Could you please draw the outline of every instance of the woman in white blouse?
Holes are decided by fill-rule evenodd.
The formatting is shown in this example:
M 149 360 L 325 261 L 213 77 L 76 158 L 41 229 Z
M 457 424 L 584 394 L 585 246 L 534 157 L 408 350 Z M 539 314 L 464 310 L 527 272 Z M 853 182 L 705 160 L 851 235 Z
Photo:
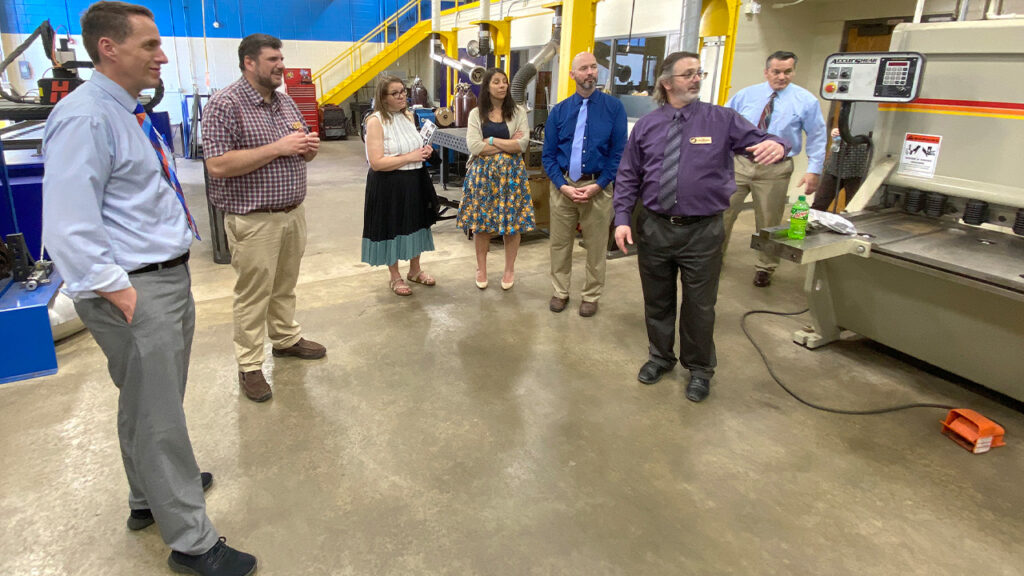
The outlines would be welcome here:
M 364 225 L 362 237 L 362 261 L 374 266 L 387 264 L 390 274 L 389 286 L 394 295 L 409 296 L 412 292 L 406 280 L 428 286 L 435 286 L 435 279 L 421 269 L 420 253 L 435 249 L 430 228 L 437 220 L 438 200 L 424 162 L 432 153 L 431 146 L 425 145 L 414 124 L 407 106 L 407 89 L 399 78 L 389 76 L 381 79 L 377 87 L 373 113 L 366 120 L 366 155 L 370 168 L 367 178 L 364 208 Z M 398 266 L 398 260 L 409 260 L 409 272 L 404 280 Z
M 466 231 L 474 233 L 477 265 L 475 282 L 479 289 L 488 287 L 486 261 L 490 238 L 502 234 L 505 248 L 505 262 L 501 285 L 504 290 L 511 289 L 514 283 L 514 267 L 522 232 L 533 230 L 536 225 L 526 170 L 522 155 L 529 145 L 529 130 L 525 111 L 516 105 L 509 91 L 508 77 L 500 69 L 492 68 L 486 72 L 482 82 L 478 106 L 469 113 L 466 139 L 471 155 L 463 188 L 463 195 L 456 224 Z

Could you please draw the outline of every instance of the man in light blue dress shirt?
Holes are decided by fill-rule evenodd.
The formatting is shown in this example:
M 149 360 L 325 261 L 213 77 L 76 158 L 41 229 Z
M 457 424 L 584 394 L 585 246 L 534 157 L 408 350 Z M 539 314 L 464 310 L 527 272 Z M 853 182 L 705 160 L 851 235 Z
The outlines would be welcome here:
M 122 458 L 129 485 L 129 529 L 140 530 L 155 522 L 171 552 L 168 562 L 175 571 L 204 575 L 242 576 L 255 571 L 256 558 L 228 547 L 207 518 L 204 493 L 213 476 L 199 471 L 191 445 L 182 406 L 195 320 L 187 261 L 193 233 L 188 224 L 184 201 L 173 184 L 173 158 L 166 174 L 156 147 L 136 114 L 140 90 L 159 86 L 161 65 L 168 63 L 152 13 L 145 7 L 117 2 L 98 2 L 82 15 L 83 43 L 96 67 L 91 79 L 58 103 L 47 121 L 44 142 L 43 212 L 45 245 L 65 281 L 64 291 L 75 300 L 76 310 L 108 359 L 108 371 L 119 390 L 118 429 Z
M 791 83 L 797 61 L 796 55 L 790 52 L 778 51 L 768 57 L 764 73 L 766 82 L 742 89 L 727 101 L 726 106 L 734 109 L 756 126 L 785 140 L 791 147 L 787 161 L 758 167 L 751 159 L 739 155 L 735 157 L 735 177 L 737 189 L 730 200 L 730 206 L 724 214 L 725 240 L 723 251 L 727 248 L 733 225 L 748 195 L 753 194 L 756 230 L 777 226 L 782 222 L 793 165 L 792 157 L 799 154 L 802 148 L 802 132 L 806 134 L 807 171 L 798 184 L 805 186 L 805 195 L 813 195 L 818 188 L 826 151 L 826 128 L 818 99 L 806 89 Z M 759 287 L 768 286 L 779 261 L 778 257 L 759 252 L 753 284 Z

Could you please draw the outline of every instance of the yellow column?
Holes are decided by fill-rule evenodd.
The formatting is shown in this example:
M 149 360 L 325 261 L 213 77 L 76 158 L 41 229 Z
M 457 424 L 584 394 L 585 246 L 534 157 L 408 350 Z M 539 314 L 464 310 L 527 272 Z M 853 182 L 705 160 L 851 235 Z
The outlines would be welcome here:
M 575 85 L 569 75 L 571 68 L 572 60 L 576 54 L 585 51 L 593 52 L 594 46 L 594 34 L 596 23 L 596 3 L 601 0 L 565 0 L 562 4 L 562 27 L 559 51 L 557 102 L 572 95 L 575 91 Z
M 457 42 L 458 36 L 458 31 L 447 31 L 439 33 L 446 55 L 454 59 L 458 60 L 459 56 L 459 50 Z M 458 73 L 452 69 L 446 66 L 441 66 L 444 74 L 446 74 L 446 80 L 447 93 L 444 101 L 447 107 L 454 108 L 455 83 L 458 79 Z
M 703 37 L 716 36 L 725 36 L 726 40 L 721 64 L 721 81 L 719 91 L 718 105 L 723 105 L 727 101 L 731 86 L 731 79 L 735 50 L 739 16 L 741 9 L 741 0 L 703 0 L 703 6 L 700 27 L 701 45 L 703 45 Z

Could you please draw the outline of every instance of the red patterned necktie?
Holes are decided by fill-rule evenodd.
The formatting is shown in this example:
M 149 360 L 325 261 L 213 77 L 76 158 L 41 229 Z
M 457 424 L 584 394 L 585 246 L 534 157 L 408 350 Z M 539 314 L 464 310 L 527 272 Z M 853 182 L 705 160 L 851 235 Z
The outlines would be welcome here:
M 774 101 L 777 96 L 777 93 L 773 91 L 766 105 L 763 110 L 758 123 L 757 126 L 760 130 L 767 131 L 770 124 L 774 106 Z
M 197 226 L 187 206 L 181 187 L 169 158 L 169 152 L 166 148 L 162 138 L 156 130 L 152 122 L 141 103 L 137 103 L 134 113 L 142 129 L 147 135 L 155 150 L 165 176 L 175 191 L 178 199 L 185 213 L 188 226 L 197 240 L 201 240 Z

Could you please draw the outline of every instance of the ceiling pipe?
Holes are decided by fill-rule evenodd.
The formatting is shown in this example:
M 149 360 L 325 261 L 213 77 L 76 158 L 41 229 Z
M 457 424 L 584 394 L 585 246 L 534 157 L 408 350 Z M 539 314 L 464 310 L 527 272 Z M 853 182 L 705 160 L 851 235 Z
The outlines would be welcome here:
M 699 44 L 699 29 L 700 25 L 702 4 L 701 0 L 684 0 L 680 28 L 681 37 L 680 40 L 680 47 L 682 51 L 697 53 Z
M 443 65 L 453 69 L 467 76 L 472 84 L 479 85 L 482 81 L 483 77 L 486 71 L 485 68 L 472 62 L 457 60 L 449 57 L 445 54 L 439 40 L 434 40 L 434 49 L 430 56 L 431 59 Z
M 480 20 L 478 38 L 479 52 L 481 56 L 488 56 L 491 52 L 491 48 L 490 25 L 486 23 L 490 20 L 490 0 L 480 0 Z

